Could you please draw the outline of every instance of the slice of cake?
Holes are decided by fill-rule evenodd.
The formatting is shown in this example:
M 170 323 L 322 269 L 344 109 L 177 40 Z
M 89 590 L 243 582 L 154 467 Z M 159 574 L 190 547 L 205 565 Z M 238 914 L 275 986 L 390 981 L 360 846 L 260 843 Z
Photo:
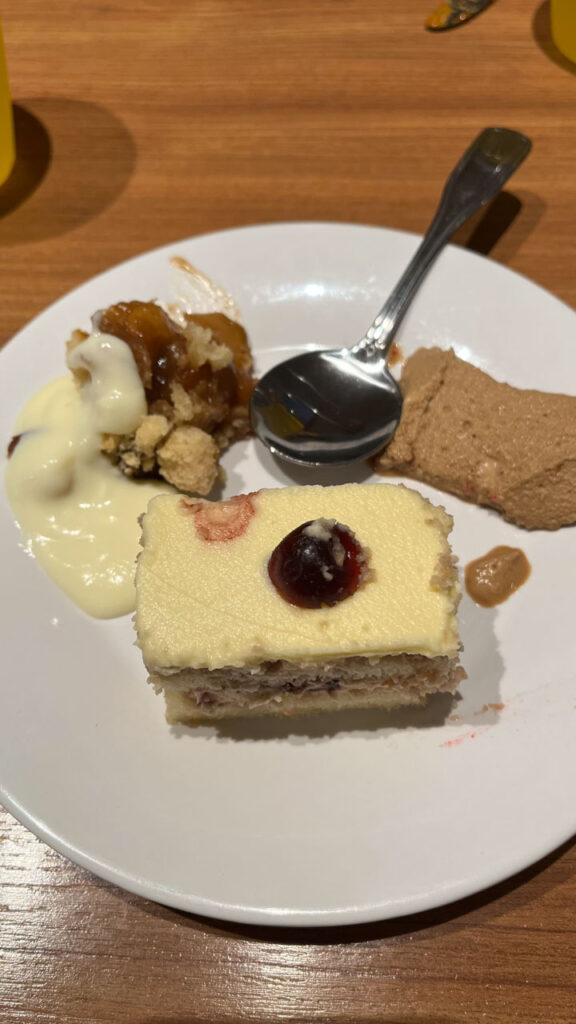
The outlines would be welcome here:
M 461 591 L 447 539 L 453 520 L 414 491 L 398 484 L 348 485 L 333 487 L 311 486 L 259 491 L 214 503 L 169 494 L 153 499 L 143 520 L 142 548 L 136 573 L 138 642 L 153 686 L 165 695 L 168 721 L 190 724 L 221 718 L 270 714 L 296 714 L 345 708 L 385 708 L 422 703 L 431 692 L 453 692 L 465 674 L 458 664 L 459 640 L 455 613 Z

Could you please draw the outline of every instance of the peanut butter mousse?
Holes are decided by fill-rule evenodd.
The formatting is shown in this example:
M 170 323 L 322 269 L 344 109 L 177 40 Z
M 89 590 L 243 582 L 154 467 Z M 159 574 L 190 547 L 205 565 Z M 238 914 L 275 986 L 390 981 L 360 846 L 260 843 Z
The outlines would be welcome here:
M 487 374 L 456 357 L 452 350 L 421 348 L 406 361 L 401 380 L 404 403 L 402 418 L 392 442 L 374 461 L 375 469 L 380 472 L 394 471 L 417 479 L 476 503 L 494 508 L 507 520 L 527 529 L 554 529 L 576 522 L 576 397 L 515 388 L 496 381 Z
M 531 566 L 523 551 L 518 548 L 501 545 L 492 549 L 485 555 L 468 563 L 465 569 L 465 582 L 466 590 L 475 602 L 484 607 L 493 607 L 505 601 L 523 585 L 530 575 Z
M 459 638 L 455 613 L 461 591 L 447 539 L 453 520 L 416 492 L 399 484 L 346 485 L 334 487 L 311 486 L 259 491 L 216 503 L 170 495 L 153 499 L 143 520 L 142 552 L 138 560 L 136 630 L 150 682 L 165 695 L 168 722 L 192 723 L 228 717 L 298 713 L 360 707 L 391 707 L 422 703 L 430 693 L 455 690 L 464 673 L 458 664 Z

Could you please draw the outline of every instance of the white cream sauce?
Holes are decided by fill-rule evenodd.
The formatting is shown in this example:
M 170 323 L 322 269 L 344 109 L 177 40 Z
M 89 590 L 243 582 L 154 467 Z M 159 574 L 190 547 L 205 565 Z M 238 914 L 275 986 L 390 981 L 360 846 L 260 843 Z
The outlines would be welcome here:
M 25 537 L 27 548 L 64 592 L 87 613 L 100 619 L 131 613 L 135 606 L 134 567 L 139 548 L 140 529 L 138 520 L 152 497 L 172 490 L 167 484 L 130 480 L 100 452 L 100 433 L 128 433 L 136 429 L 146 412 L 145 394 L 131 351 L 125 343 L 112 336 L 95 332 L 70 353 L 70 364 L 87 369 L 91 377 L 80 389 L 71 375 L 53 381 L 39 390 L 21 411 L 13 432 L 22 435 L 6 467 L 6 490 L 11 507 Z

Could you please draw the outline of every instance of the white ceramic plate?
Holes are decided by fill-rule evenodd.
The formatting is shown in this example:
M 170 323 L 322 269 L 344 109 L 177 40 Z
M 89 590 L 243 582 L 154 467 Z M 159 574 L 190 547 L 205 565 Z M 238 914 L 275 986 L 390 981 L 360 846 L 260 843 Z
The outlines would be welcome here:
M 468 678 L 452 719 L 442 703 L 408 714 L 356 713 L 185 730 L 165 726 L 162 701 L 148 688 L 129 620 L 92 621 L 71 605 L 24 552 L 4 498 L 1 510 L 3 665 L 0 718 L 0 798 L 17 817 L 50 845 L 100 876 L 141 895 L 186 910 L 240 922 L 303 925 L 355 923 L 421 911 L 469 895 L 524 868 L 569 838 L 575 829 L 576 719 L 574 596 L 576 592 L 576 530 L 526 533 L 506 524 L 497 515 L 421 487 L 455 516 L 453 546 L 462 564 L 501 543 L 522 547 L 532 564 L 532 577 L 507 603 L 491 611 L 463 599 L 461 621 Z M 21 332 L 0 356 L 0 437 L 7 440 L 17 411 L 31 391 L 63 371 L 64 341 L 74 327 L 87 327 L 91 312 L 114 300 L 168 296 L 169 255 L 184 255 L 236 296 L 261 370 L 310 343 L 331 347 L 357 341 L 416 247 L 415 236 L 373 228 L 324 224 L 290 224 L 250 228 L 187 240 L 137 258 L 98 277 L 56 303 Z M 421 345 L 454 346 L 458 354 L 515 385 L 576 392 L 576 315 L 546 292 L 504 268 L 460 249 L 446 249 L 419 293 L 398 339 L 406 354 Z M 252 441 L 234 447 L 227 456 L 228 493 L 314 479 L 304 471 L 287 472 Z M 368 478 L 363 466 L 350 473 L 322 475 L 321 482 Z

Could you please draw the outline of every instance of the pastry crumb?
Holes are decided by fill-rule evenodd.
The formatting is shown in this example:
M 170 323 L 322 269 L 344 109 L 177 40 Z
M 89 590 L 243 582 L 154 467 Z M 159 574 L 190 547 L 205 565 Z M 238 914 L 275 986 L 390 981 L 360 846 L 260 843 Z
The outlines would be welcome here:
M 219 459 L 219 447 L 211 436 L 199 428 L 189 425 L 179 425 L 172 430 L 167 440 L 157 451 L 158 466 L 163 477 L 170 482 L 180 491 L 202 495 L 207 495 L 218 479 Z

